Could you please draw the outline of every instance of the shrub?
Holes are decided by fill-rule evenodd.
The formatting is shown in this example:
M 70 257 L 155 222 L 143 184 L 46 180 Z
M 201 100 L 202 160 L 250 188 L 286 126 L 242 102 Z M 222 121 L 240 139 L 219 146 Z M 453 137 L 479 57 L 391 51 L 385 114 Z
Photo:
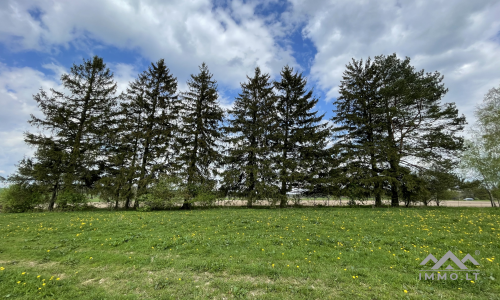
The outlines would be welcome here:
M 0 193 L 0 206 L 3 212 L 23 212 L 27 211 L 32 210 L 38 205 L 44 203 L 45 198 L 43 193 L 39 192 L 36 186 L 21 184 L 13 184 L 8 187 L 1 190 Z
M 144 203 L 142 208 L 139 210 L 144 211 L 164 209 L 170 208 L 182 202 L 186 196 L 186 190 L 179 179 L 173 176 L 161 176 L 157 182 L 150 186 L 147 193 L 142 195 L 138 197 L 138 201 Z
M 58 208 L 65 209 L 70 209 L 70 210 L 83 208 L 86 204 L 87 197 L 82 193 L 72 190 L 62 190 L 58 195 L 56 201 Z

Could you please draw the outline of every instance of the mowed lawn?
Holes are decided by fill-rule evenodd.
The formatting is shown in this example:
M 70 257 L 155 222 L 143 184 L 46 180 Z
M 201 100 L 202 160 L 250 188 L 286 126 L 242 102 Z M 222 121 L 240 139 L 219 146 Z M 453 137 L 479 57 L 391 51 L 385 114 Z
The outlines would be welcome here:
M 500 299 L 500 210 L 489 208 L 365 208 L 304 208 L 270 209 L 220 208 L 186 211 L 171 211 L 149 212 L 100 210 L 75 212 L 0 214 L 0 298 L 33 299 L 172 299 L 445 299 Z M 419 280 L 419 270 L 432 268 L 432 262 L 425 267 L 418 265 L 430 252 L 438 259 L 450 250 L 461 260 L 468 252 L 480 263 L 478 280 Z

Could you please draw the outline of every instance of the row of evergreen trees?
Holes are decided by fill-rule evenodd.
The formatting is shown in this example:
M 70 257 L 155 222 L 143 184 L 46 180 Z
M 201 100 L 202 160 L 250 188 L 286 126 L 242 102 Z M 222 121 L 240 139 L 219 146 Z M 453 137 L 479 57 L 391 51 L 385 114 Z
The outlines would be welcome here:
M 168 181 L 173 190 L 182 190 L 183 208 L 189 208 L 199 195 L 219 193 L 247 200 L 248 206 L 260 199 L 270 199 L 286 206 L 286 194 L 294 188 L 329 194 L 335 193 L 360 197 L 374 196 L 379 206 L 383 193 L 391 194 L 393 205 L 398 205 L 401 196 L 407 200 L 416 195 L 421 195 L 422 183 L 442 178 L 450 187 L 454 184 L 446 168 L 451 168 L 463 147 L 463 141 L 457 134 L 466 122 L 453 103 L 440 104 L 440 100 L 446 92 L 439 73 L 425 74 L 409 65 L 409 59 L 401 60 L 393 56 L 377 56 L 373 62 L 354 61 L 347 66 L 340 88 L 340 96 L 334 103 L 334 128 L 314 109 L 318 101 L 306 87 L 307 80 L 290 66 L 283 67 L 279 81 L 274 81 L 259 69 L 241 85 L 241 90 L 231 109 L 226 111 L 220 106 L 216 82 L 205 64 L 187 82 L 188 90 L 179 93 L 177 80 L 170 72 L 163 59 L 153 63 L 132 82 L 124 93 L 117 95 L 113 75 L 99 56 L 71 68 L 71 72 L 60 77 L 65 91 L 40 91 L 34 98 L 43 114 L 42 118 L 32 115 L 29 123 L 41 131 L 25 133 L 25 141 L 36 150 L 33 158 L 25 158 L 19 163 L 17 173 L 7 178 L 48 204 L 48 209 L 70 202 L 77 202 L 88 194 L 98 195 L 106 200 L 123 201 L 126 207 L 138 207 L 141 199 L 146 199 L 160 179 Z

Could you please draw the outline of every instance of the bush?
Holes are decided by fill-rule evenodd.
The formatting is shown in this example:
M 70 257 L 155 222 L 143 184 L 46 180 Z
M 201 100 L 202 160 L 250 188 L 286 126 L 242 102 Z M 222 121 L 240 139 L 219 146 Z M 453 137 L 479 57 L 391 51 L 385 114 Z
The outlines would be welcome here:
M 139 210 L 144 211 L 157 210 L 171 208 L 177 204 L 182 203 L 186 195 L 186 191 L 180 181 L 177 177 L 169 176 L 161 176 L 159 180 L 148 189 L 148 193 L 142 195 L 138 197 L 138 201 L 144 203 L 143 207 Z
M 87 197 L 82 193 L 77 192 L 72 190 L 62 190 L 58 195 L 56 201 L 57 206 L 58 204 L 58 208 L 65 209 L 79 209 L 83 208 L 86 204 Z
M 35 186 L 20 184 L 13 184 L 8 187 L 1 190 L 0 193 L 0 207 L 3 212 L 25 212 L 34 209 L 38 205 L 44 203 L 45 198 L 43 194 L 37 190 L 37 187 Z

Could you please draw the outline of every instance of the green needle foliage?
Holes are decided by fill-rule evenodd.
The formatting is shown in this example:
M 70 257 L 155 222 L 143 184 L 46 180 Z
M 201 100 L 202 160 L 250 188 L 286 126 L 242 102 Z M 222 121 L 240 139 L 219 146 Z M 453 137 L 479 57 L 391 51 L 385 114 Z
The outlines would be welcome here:
M 227 153 L 224 175 L 223 189 L 230 195 L 247 199 L 247 207 L 252 207 L 253 201 L 261 199 L 275 199 L 279 191 L 273 183 L 276 179 L 272 163 L 271 134 L 277 130 L 276 124 L 272 118 L 276 113 L 276 97 L 269 74 L 262 74 L 260 68 L 256 67 L 254 77 L 248 77 L 247 83 L 241 83 L 241 92 L 234 103 L 233 109 L 228 112 L 232 116 L 224 130 L 227 136 L 226 141 L 230 146 Z
M 148 70 L 141 73 L 135 81 L 130 84 L 124 96 L 124 100 L 121 104 L 121 115 L 123 119 L 121 130 L 125 132 L 121 139 L 122 145 L 128 154 L 122 157 L 128 162 L 123 175 L 127 186 L 124 192 L 127 200 L 126 207 L 128 207 L 130 200 L 131 185 L 137 181 L 138 189 L 138 196 L 147 193 L 146 188 L 162 173 L 171 172 L 175 156 L 174 151 L 175 139 L 178 128 L 180 102 L 176 94 L 177 90 L 177 80 L 170 72 L 162 58 L 156 64 L 152 63 Z M 139 201 L 135 201 L 134 206 L 138 207 Z M 118 156 L 124 151 L 117 151 Z
M 200 73 L 196 75 L 191 75 L 190 79 L 187 83 L 189 90 L 181 94 L 182 101 L 181 108 L 181 121 L 183 125 L 177 137 L 179 155 L 177 161 L 178 173 L 185 181 L 187 185 L 190 197 L 186 197 L 183 208 L 188 210 L 191 206 L 190 199 L 195 199 L 199 193 L 204 193 L 213 189 L 215 185 L 214 177 L 218 174 L 217 168 L 220 163 L 222 158 L 221 149 L 221 142 L 222 138 L 221 125 L 223 121 L 224 113 L 219 103 L 218 99 L 217 84 L 205 63 L 200 66 Z
M 343 180 L 356 179 L 351 183 L 359 189 L 375 194 L 378 198 L 381 181 L 390 191 L 393 206 L 399 206 L 400 188 L 408 169 L 420 169 L 433 164 L 456 165 L 456 159 L 463 147 L 463 139 L 456 134 L 464 129 L 465 117 L 459 115 L 454 103 L 441 103 L 441 98 L 446 94 L 447 90 L 442 83 L 443 78 L 438 72 L 430 73 L 415 70 L 410 64 L 410 59 L 400 60 L 395 54 L 388 56 L 377 56 L 373 62 L 368 61 L 365 65 L 354 60 L 347 68 L 340 89 L 341 95 L 334 104 L 341 113 L 331 120 L 344 125 L 336 129 L 339 150 L 343 153 L 345 173 Z M 362 170 L 371 170 L 369 174 L 363 174 Z
M 383 136 L 384 121 L 381 117 L 382 110 L 379 106 L 379 98 L 377 94 L 376 68 L 369 58 L 363 65 L 363 60 L 358 61 L 354 60 L 346 66 L 340 88 L 340 96 L 334 104 L 336 106 L 335 115 L 332 119 L 338 126 L 334 129 L 335 137 L 334 150 L 342 165 L 338 177 L 334 182 L 349 191 L 349 196 L 356 198 L 365 198 L 371 194 L 375 195 L 375 204 L 380 207 L 383 182 L 385 178 L 379 175 L 382 171 L 383 154 L 380 142 Z
M 276 114 L 272 114 L 276 125 L 272 135 L 273 142 L 274 158 L 279 171 L 278 180 L 280 184 L 281 201 L 280 206 L 284 207 L 286 203 L 286 194 L 294 187 L 312 189 L 319 183 L 317 179 L 322 167 L 328 159 L 329 153 L 326 149 L 330 133 L 330 125 L 321 122 L 324 115 L 317 115 L 318 111 L 312 111 L 319 100 L 313 97 L 313 90 L 306 91 L 307 80 L 297 72 L 293 73 L 293 68 L 286 66 L 281 71 L 281 80 L 274 83 L 277 93 Z
M 68 95 L 51 88 L 51 96 L 42 90 L 33 97 L 45 117 L 39 118 L 31 114 L 30 124 L 52 134 L 49 138 L 43 134 L 26 133 L 25 140 L 28 145 L 36 147 L 45 147 L 40 153 L 44 153 L 51 157 L 42 160 L 63 161 L 61 170 L 62 188 L 57 179 L 54 183 L 56 189 L 65 188 L 69 194 L 76 190 L 92 189 L 101 176 L 104 168 L 102 153 L 105 137 L 112 122 L 111 113 L 116 101 L 115 93 L 116 89 L 116 84 L 113 79 L 113 75 L 103 62 L 102 58 L 96 56 L 89 60 L 85 60 L 79 65 L 74 64 L 69 73 L 61 76 L 61 80 L 65 89 L 69 91 Z
M 57 195 L 62 183 L 62 175 L 65 169 L 65 156 L 63 151 L 55 142 L 50 139 L 46 138 L 43 144 L 39 144 L 34 154 L 34 158 L 25 158 L 19 162 L 17 172 L 9 177 L 8 180 L 21 188 L 25 190 L 36 191 L 36 195 L 47 195 L 48 201 L 48 209 L 53 210 L 56 200 Z M 34 208 L 34 205 L 41 203 L 31 203 L 33 206 L 25 206 L 25 208 Z M 35 199 L 42 200 L 39 196 Z
M 307 79 L 287 65 L 282 69 L 279 81 L 273 81 L 259 69 L 244 83 L 230 113 L 231 117 L 224 123 L 225 113 L 218 100 L 217 83 L 204 63 L 199 67 L 200 72 L 187 81 L 188 90 L 179 94 L 177 80 L 170 72 L 163 59 L 153 63 L 132 82 L 124 93 L 117 97 L 113 75 L 98 56 L 72 67 L 70 73 L 60 77 L 67 94 L 53 89 L 50 94 L 42 90 L 34 96 L 44 117 L 31 116 L 30 124 L 41 129 L 41 133 L 25 133 L 26 143 L 35 148 L 34 157 L 21 160 L 16 173 L 6 179 L 15 185 L 11 192 L 23 199 L 13 211 L 25 210 L 48 204 L 48 209 L 77 207 L 91 195 L 119 207 L 121 201 L 126 208 L 139 208 L 141 199 L 151 209 L 170 208 L 182 198 L 182 209 L 190 209 L 193 203 L 211 205 L 222 195 L 245 199 L 249 208 L 259 199 L 286 207 L 290 191 L 317 196 L 347 196 L 352 200 L 363 200 L 374 196 L 377 207 L 381 205 L 384 194 L 391 195 L 392 206 L 398 206 L 401 198 L 407 206 L 416 201 L 427 203 L 448 197 L 450 189 L 456 188 L 457 178 L 449 172 L 455 168 L 463 147 L 463 139 L 458 134 L 464 129 L 465 117 L 459 115 L 454 103 L 441 103 L 447 91 L 438 72 L 425 73 L 410 66 L 410 58 L 400 59 L 394 54 L 348 63 L 340 87 L 340 95 L 334 103 L 334 128 L 316 110 L 318 99 L 313 96 L 313 89 L 307 90 Z M 475 135 L 483 140 L 470 147 L 464 158 L 468 169 L 473 170 L 490 194 L 498 189 L 498 111 L 498 89 L 493 89 L 477 113 L 482 132 Z M 333 132 L 333 147 L 328 145 Z

